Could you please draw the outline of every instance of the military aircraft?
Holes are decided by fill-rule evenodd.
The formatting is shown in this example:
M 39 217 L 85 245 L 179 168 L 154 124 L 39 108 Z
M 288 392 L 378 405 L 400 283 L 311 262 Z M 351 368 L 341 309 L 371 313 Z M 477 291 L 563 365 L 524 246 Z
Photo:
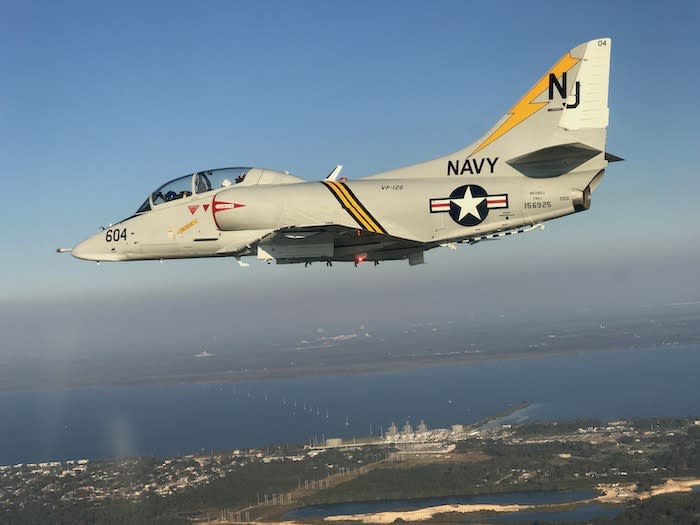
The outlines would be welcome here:
M 167 182 L 151 193 L 133 215 L 98 232 L 71 249 L 58 249 L 81 259 L 96 261 L 154 260 L 205 257 L 232 256 L 244 267 L 241 257 L 250 256 L 277 264 L 346 261 L 355 263 L 405 259 L 411 265 L 424 263 L 424 252 L 437 247 L 453 248 L 459 243 L 475 243 L 542 228 L 546 221 L 589 209 L 592 194 L 603 177 L 608 163 L 621 159 L 605 151 L 608 116 L 608 96 L 611 38 L 599 38 L 579 45 L 560 58 L 514 106 L 480 140 L 447 156 L 351 181 L 339 176 L 342 166 L 337 166 L 324 180 L 311 182 L 282 171 L 251 167 L 202 170 Z

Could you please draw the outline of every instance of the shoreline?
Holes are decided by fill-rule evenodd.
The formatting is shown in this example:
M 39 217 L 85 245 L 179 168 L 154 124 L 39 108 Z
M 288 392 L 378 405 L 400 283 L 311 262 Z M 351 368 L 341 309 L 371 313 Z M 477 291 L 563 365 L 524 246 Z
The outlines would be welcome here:
M 385 524 L 392 523 L 398 519 L 406 521 L 422 521 L 427 519 L 431 519 L 438 514 L 453 513 L 460 513 L 493 512 L 497 513 L 510 512 L 518 512 L 537 509 L 541 506 L 533 505 L 503 504 L 447 504 L 404 512 L 398 511 L 349 515 L 338 515 L 325 517 L 324 520 L 329 522 L 338 521 L 357 521 L 365 523 L 374 523 Z
M 438 505 L 407 511 L 394 511 L 327 516 L 322 519 L 327 522 L 347 522 L 351 521 L 372 524 L 388 524 L 400 519 L 408 522 L 430 520 L 441 514 L 451 513 L 466 514 L 485 512 L 494 513 L 507 513 L 527 511 L 546 512 L 574 508 L 581 505 L 594 503 L 608 505 L 621 505 L 634 501 L 642 501 L 659 495 L 692 492 L 695 487 L 700 487 L 700 478 L 682 479 L 669 478 L 662 484 L 654 486 L 648 491 L 637 493 L 635 483 L 622 485 L 614 484 L 599 484 L 598 489 L 603 493 L 596 497 L 578 501 L 553 504 L 537 504 L 533 505 L 521 504 L 448 504 Z
M 319 377 L 347 377 L 361 375 L 400 372 L 413 370 L 498 362 L 541 359 L 548 357 L 557 358 L 597 352 L 607 352 L 652 351 L 700 346 L 699 342 L 689 342 L 671 346 L 663 345 L 593 348 L 567 351 L 555 350 L 550 351 L 525 349 L 521 352 L 510 352 L 485 354 L 461 354 L 411 360 L 410 356 L 405 360 L 393 363 L 383 361 L 376 363 L 358 363 L 354 365 L 323 368 L 303 368 L 294 370 L 265 368 L 241 371 L 236 370 L 223 373 L 207 373 L 165 377 L 149 377 L 103 381 L 96 379 L 61 384 L 28 386 L 23 387 L 0 384 L 0 394 L 18 392 L 48 392 L 97 388 L 114 388 L 160 386 L 235 384 L 253 382 L 301 379 Z

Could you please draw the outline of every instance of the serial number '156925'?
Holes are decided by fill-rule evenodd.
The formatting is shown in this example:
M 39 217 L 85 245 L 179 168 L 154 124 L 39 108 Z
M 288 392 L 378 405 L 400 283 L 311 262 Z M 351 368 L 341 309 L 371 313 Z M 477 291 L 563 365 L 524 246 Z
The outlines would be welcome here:
M 525 202 L 524 204 L 526 209 L 545 208 L 551 208 L 552 206 L 551 202 L 549 201 L 536 201 L 534 202 Z

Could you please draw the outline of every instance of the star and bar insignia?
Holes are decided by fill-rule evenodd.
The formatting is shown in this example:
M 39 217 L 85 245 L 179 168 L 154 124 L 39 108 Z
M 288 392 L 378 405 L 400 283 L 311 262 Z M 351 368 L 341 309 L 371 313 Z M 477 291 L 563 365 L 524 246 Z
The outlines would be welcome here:
M 430 199 L 430 213 L 442 213 L 447 212 L 454 221 L 463 226 L 476 226 L 488 217 L 489 210 L 496 209 L 508 208 L 508 194 L 489 195 L 485 189 L 477 185 L 465 185 L 454 189 L 448 198 Z

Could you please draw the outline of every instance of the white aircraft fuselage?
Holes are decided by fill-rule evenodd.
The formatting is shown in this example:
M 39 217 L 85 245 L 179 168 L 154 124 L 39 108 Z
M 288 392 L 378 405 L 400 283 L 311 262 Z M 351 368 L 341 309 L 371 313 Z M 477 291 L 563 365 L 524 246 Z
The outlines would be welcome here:
M 459 242 L 473 243 L 531 229 L 546 221 L 590 208 L 591 194 L 603 177 L 609 161 L 620 160 L 604 151 L 608 118 L 607 97 L 611 39 L 597 39 L 578 46 L 562 57 L 520 101 L 479 141 L 451 155 L 357 180 L 338 179 L 339 167 L 325 180 L 311 182 L 280 171 L 257 168 L 229 168 L 201 171 L 168 182 L 152 193 L 133 216 L 100 231 L 71 249 L 76 258 L 98 261 L 119 261 L 231 256 L 238 258 L 253 255 L 269 262 L 296 263 L 406 259 L 412 264 L 422 264 L 424 251 L 440 246 L 454 247 Z

